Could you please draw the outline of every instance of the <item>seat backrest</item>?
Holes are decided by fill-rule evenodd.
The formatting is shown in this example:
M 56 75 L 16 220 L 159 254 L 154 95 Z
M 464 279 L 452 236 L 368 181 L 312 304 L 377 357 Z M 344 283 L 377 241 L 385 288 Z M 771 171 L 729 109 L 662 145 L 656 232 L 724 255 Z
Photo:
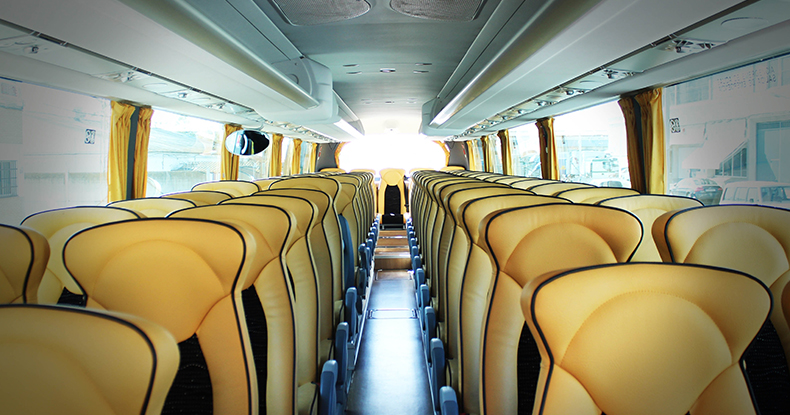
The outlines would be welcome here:
M 388 186 L 397 186 L 400 197 L 399 209 L 397 213 L 404 214 L 406 211 L 405 202 L 405 189 L 404 180 L 405 170 L 397 168 L 385 168 L 379 172 L 381 180 L 379 186 L 378 203 L 379 209 L 379 213 L 383 214 L 385 205 L 385 193 Z
M 322 191 L 330 197 L 331 201 L 329 213 L 324 217 L 324 229 L 329 245 L 330 253 L 332 258 L 333 276 L 333 298 L 335 302 L 342 301 L 343 294 L 342 289 L 343 267 L 344 262 L 342 255 L 342 239 L 336 201 L 340 192 L 340 183 L 333 178 L 316 176 L 311 176 L 307 177 L 297 177 L 284 179 L 271 184 L 269 189 L 284 189 L 289 188 L 312 189 Z
M 494 265 L 494 276 L 486 296 L 488 300 L 484 312 L 476 321 L 482 322 L 480 358 L 480 406 L 481 414 L 497 414 L 527 412 L 532 409 L 540 359 L 522 314 L 517 312 L 522 288 L 535 278 L 547 272 L 602 264 L 628 261 L 637 247 L 642 236 L 642 226 L 635 216 L 624 210 L 599 206 L 578 204 L 552 204 L 515 208 L 492 213 L 480 221 L 478 245 L 490 255 Z
M 269 413 L 292 414 L 295 406 L 295 372 L 293 296 L 286 277 L 281 255 L 290 223 L 289 215 L 273 208 L 266 219 L 271 245 L 260 247 L 245 229 L 214 221 L 181 218 L 143 219 L 99 225 L 76 234 L 68 242 L 64 250 L 65 266 L 88 295 L 87 306 L 137 315 L 162 325 L 173 334 L 183 353 L 179 371 L 186 377 L 183 384 L 176 380 L 165 404 L 166 410 L 193 413 L 208 410 L 224 414 L 253 414 L 258 412 L 259 386 L 255 372 L 263 362 L 268 362 L 265 400 Z M 264 265 L 254 282 L 265 317 L 267 360 L 254 363 L 250 337 L 244 315 L 251 312 L 241 289 L 255 274 L 245 259 Z
M 532 186 L 529 186 L 528 189 L 539 195 L 554 196 L 558 193 L 566 190 L 580 188 L 592 187 L 594 186 L 585 183 L 565 182 L 558 182 L 554 183 L 545 183 Z
M 138 317 L 117 313 L 93 311 L 78 308 L 35 305 L 0 305 L 0 383 L 0 412 L 10 414 L 119 415 L 160 415 L 168 391 L 178 369 L 179 351 L 173 336 L 163 327 Z
M 543 184 L 556 183 L 562 183 L 558 181 L 550 179 L 528 178 L 527 179 L 519 181 L 514 182 L 510 184 L 512 187 L 521 189 L 528 190 L 533 187 Z
M 220 180 L 222 181 L 205 182 L 194 185 L 191 190 L 196 191 L 206 190 L 211 191 L 221 191 L 230 195 L 233 197 L 237 197 L 246 196 L 261 190 L 257 184 L 251 182 L 238 180 Z
M 302 198 L 311 201 L 317 209 L 317 217 L 309 234 L 308 238 L 318 279 L 319 297 L 320 339 L 331 339 L 335 326 L 332 317 L 333 297 L 332 260 L 325 230 L 326 217 L 330 214 L 331 199 L 327 194 L 319 190 L 311 189 L 283 188 L 285 189 L 265 190 L 249 196 L 251 200 L 261 195 L 289 196 Z M 239 198 L 225 203 L 245 203 L 246 198 Z
M 655 220 L 652 230 L 655 241 L 664 262 L 672 262 L 711 265 L 733 269 L 753 275 L 770 288 L 774 298 L 780 298 L 790 279 L 790 210 L 754 205 L 724 205 L 693 208 L 664 214 Z M 771 314 L 771 320 L 784 348 L 786 358 L 790 358 L 790 331 L 781 306 L 778 300 Z
M 331 336 L 332 325 L 323 328 L 323 334 L 320 326 L 323 315 L 332 311 L 329 304 L 320 304 L 320 290 L 327 288 L 321 286 L 312 251 L 311 241 L 309 237 L 318 221 L 318 210 L 315 204 L 304 198 L 295 196 L 277 195 L 267 192 L 263 192 L 256 195 L 232 199 L 219 205 L 225 207 L 242 205 L 258 205 L 275 206 L 291 214 L 291 237 L 285 248 L 285 255 L 288 274 L 293 282 L 296 301 L 294 308 L 297 315 L 299 364 L 298 381 L 300 386 L 316 381 L 321 357 L 327 358 L 331 342 L 327 341 Z M 320 338 L 326 342 L 321 354 Z M 320 334 L 328 335 L 330 337 L 324 337 Z M 219 218 L 213 218 L 217 220 L 224 220 Z
M 229 193 L 213 190 L 201 190 L 199 191 L 191 191 L 170 193 L 160 196 L 163 198 L 169 198 L 184 199 L 192 201 L 197 206 L 217 204 L 225 200 L 232 198 L 232 197 Z
M 38 292 L 50 255 L 50 249 L 46 238 L 41 234 L 33 229 L 0 224 L 0 304 L 23 303 L 38 304 Z
M 140 213 L 146 217 L 164 217 L 174 211 L 196 206 L 195 202 L 186 199 L 166 198 L 141 198 L 139 199 L 134 199 L 118 201 L 110 203 L 106 206 L 119 207 L 135 211 Z
M 511 208 L 556 203 L 570 203 L 563 199 L 535 195 L 516 189 L 504 188 L 488 194 L 475 195 L 478 190 L 471 190 L 465 195 L 450 202 L 450 206 L 454 211 L 456 226 L 461 226 L 456 231 L 451 250 L 447 284 L 448 300 L 448 308 L 455 311 L 448 311 L 448 321 L 452 324 L 457 324 L 448 330 L 454 334 L 459 363 L 458 375 L 463 408 L 467 412 L 476 414 L 479 409 L 479 396 L 480 348 L 482 327 L 481 322 L 494 273 L 494 269 L 490 256 L 479 246 L 480 223 L 488 214 Z M 458 319 L 454 318 L 453 313 L 457 313 Z M 452 353 L 453 345 L 449 349 Z
M 638 191 L 628 188 L 606 187 L 584 187 L 580 188 L 576 188 L 560 191 L 553 196 L 562 197 L 569 200 L 574 203 L 578 203 L 595 204 L 601 200 L 620 196 L 639 195 Z
M 62 297 L 65 302 L 83 303 L 84 299 L 71 298 L 67 300 L 69 293 L 79 296 L 84 294 L 77 283 L 66 270 L 63 264 L 63 248 L 68 239 L 77 232 L 90 227 L 105 223 L 140 218 L 139 214 L 130 210 L 114 207 L 76 207 L 44 211 L 29 216 L 21 222 L 24 227 L 32 228 L 46 237 L 50 247 L 50 254 L 46 270 L 41 282 L 38 294 L 38 302 L 42 304 L 51 304 L 58 303 Z
M 267 190 L 271 184 L 277 181 L 282 180 L 282 178 L 270 178 L 266 179 L 262 179 L 254 180 L 253 183 L 257 184 L 260 190 Z
M 654 263 L 641 263 L 590 267 L 545 275 L 531 281 L 520 296 L 523 314 L 538 345 L 543 362 L 533 414 L 655 414 L 736 415 L 757 414 L 749 384 L 742 369 L 744 352 L 759 331 L 771 309 L 771 297 L 764 285 L 752 277 L 735 271 L 708 267 Z
M 597 204 L 603 206 L 615 207 L 629 211 L 638 217 L 643 225 L 644 232 L 642 242 L 632 258 L 634 262 L 648 261 L 653 262 L 661 262 L 661 257 L 656 247 L 651 230 L 654 222 L 657 218 L 667 212 L 695 207 L 701 207 L 702 203 L 695 199 L 680 196 L 654 195 L 639 195 L 615 197 L 601 200 Z M 579 189 L 583 191 L 588 189 Z

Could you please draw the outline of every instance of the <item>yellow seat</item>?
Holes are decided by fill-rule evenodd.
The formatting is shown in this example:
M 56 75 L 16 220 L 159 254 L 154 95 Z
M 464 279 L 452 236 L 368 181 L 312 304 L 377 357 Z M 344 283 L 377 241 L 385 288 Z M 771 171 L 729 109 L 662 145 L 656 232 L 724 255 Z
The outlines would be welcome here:
M 250 279 L 241 289 L 246 290 L 252 285 L 260 299 L 265 295 L 256 288 L 255 280 L 261 272 L 264 261 L 269 263 L 277 274 L 280 265 L 276 259 L 280 250 L 284 250 L 286 268 L 289 272 L 294 296 L 293 308 L 298 341 L 296 350 L 297 370 L 296 375 L 299 408 L 307 407 L 315 392 L 314 384 L 317 380 L 317 372 L 320 368 L 319 357 L 319 340 L 316 327 L 319 313 L 313 262 L 304 232 L 310 227 L 314 214 L 312 203 L 299 198 L 280 196 L 249 196 L 231 199 L 218 205 L 201 207 L 174 212 L 169 218 L 190 218 L 220 221 L 246 230 L 253 237 L 253 243 L 249 244 L 247 256 L 256 258 Z M 287 213 L 289 226 L 284 236 L 282 226 L 273 226 L 268 222 L 283 215 Z M 258 377 L 267 377 L 267 371 L 258 371 Z M 262 304 L 265 314 L 269 315 L 266 304 Z M 265 412 L 267 408 L 261 405 L 261 413 Z M 245 315 L 249 305 L 245 301 Z M 249 327 L 256 324 L 248 320 Z M 264 387 L 259 393 L 267 392 Z M 258 247 L 250 252 L 250 247 Z M 256 303 L 253 307 L 262 307 Z
M 584 188 L 592 187 L 594 186 L 585 183 L 565 182 L 556 182 L 554 183 L 545 183 L 539 184 L 532 186 L 528 186 L 527 189 L 532 191 L 536 194 L 540 195 L 553 196 L 560 192 L 571 189 Z
M 483 325 L 480 340 L 480 413 L 490 415 L 530 412 L 538 375 L 537 368 L 540 357 L 521 313 L 517 313 L 522 288 L 535 278 L 547 272 L 602 264 L 628 261 L 642 238 L 642 227 L 635 216 L 623 210 L 592 205 L 572 204 L 552 204 L 517 208 L 491 213 L 480 222 L 478 245 L 491 256 L 494 276 L 486 291 L 477 293 L 487 299 L 482 315 L 476 316 L 471 320 Z M 461 303 L 462 312 L 467 303 Z
M 602 200 L 597 203 L 598 205 L 619 208 L 629 211 L 639 218 L 643 225 L 643 238 L 631 261 L 636 262 L 646 261 L 655 262 L 661 262 L 661 257 L 656 247 L 651 230 L 655 219 L 667 212 L 695 207 L 701 207 L 702 203 L 695 199 L 685 197 L 684 196 L 652 195 L 639 195 L 615 197 Z
M 328 242 L 331 258 L 333 281 L 332 293 L 334 305 L 334 321 L 337 325 L 341 320 L 340 312 L 343 304 L 343 294 L 342 287 L 344 262 L 342 252 L 342 239 L 336 201 L 340 192 L 340 183 L 333 178 L 316 176 L 303 176 L 284 179 L 271 184 L 270 189 L 312 189 L 324 192 L 331 200 L 329 207 L 329 212 L 324 219 L 324 232 Z
M 324 168 L 319 171 L 322 173 L 346 173 L 346 170 L 339 168 Z
M 790 331 L 780 300 L 790 277 L 790 210 L 752 205 L 723 205 L 688 209 L 676 212 L 669 212 L 656 219 L 652 229 L 654 239 L 663 260 L 669 262 L 709 265 L 737 270 L 756 277 L 769 287 L 776 301 L 769 320 L 763 328 L 754 347 L 750 348 L 746 355 L 747 371 L 753 385 L 757 384 L 756 397 L 758 405 L 762 407 L 778 405 L 786 410 L 790 404 L 790 376 L 787 366 L 790 355 Z M 781 347 L 784 347 L 785 359 L 781 359 Z
M 257 184 L 251 182 L 239 180 L 222 180 L 220 181 L 206 182 L 197 184 L 192 187 L 191 191 L 220 191 L 228 194 L 234 197 L 246 196 L 261 190 Z
M 262 179 L 254 180 L 253 183 L 254 183 L 258 186 L 260 190 L 264 190 L 268 189 L 271 184 L 277 181 L 282 180 L 281 178 L 269 178 L 267 179 Z
M 23 303 L 38 304 L 38 292 L 50 255 L 49 244 L 43 235 L 32 229 L 0 224 L 0 304 Z
M 440 167 L 440 171 L 447 171 L 445 172 L 456 171 L 465 170 L 465 168 L 461 166 L 446 166 L 441 168 Z
M 110 203 L 107 206 L 124 208 L 138 212 L 147 217 L 164 217 L 174 211 L 197 206 L 194 202 L 186 199 L 164 198 L 141 198 L 139 199 L 123 200 Z
M 268 374 L 277 374 L 277 380 L 266 384 L 266 404 L 272 414 L 293 414 L 295 394 L 293 378 L 294 366 L 292 301 L 277 247 L 283 236 L 272 238 L 274 254 L 264 255 L 267 247 L 256 246 L 253 238 L 244 236 L 244 231 L 223 223 L 194 219 L 150 218 L 106 224 L 87 229 L 73 236 L 64 248 L 64 264 L 87 294 L 87 307 L 116 311 L 137 315 L 161 325 L 171 332 L 182 350 L 181 376 L 174 384 L 164 406 L 167 410 L 188 413 L 208 411 L 219 414 L 258 414 L 258 384 L 254 369 L 263 361 L 254 362 L 250 338 L 244 316 L 253 312 L 247 305 L 241 290 L 251 277 L 252 264 L 271 263 L 271 278 L 257 277 L 257 284 L 263 280 L 270 285 L 264 289 L 257 287 L 265 312 L 268 337 Z M 270 212 L 271 226 L 289 227 L 288 215 Z M 248 257 L 250 251 L 262 257 Z
M 639 195 L 638 191 L 628 188 L 604 187 L 583 187 L 581 188 L 577 188 L 565 190 L 555 193 L 554 196 L 567 199 L 574 203 L 594 204 L 602 200 L 617 197 L 624 196 Z
M 526 178 L 525 180 L 517 181 L 510 184 L 512 187 L 526 190 L 530 190 L 533 187 L 544 184 L 562 183 L 556 180 L 536 178 Z
M 115 207 L 75 207 L 71 208 L 58 209 L 41 212 L 29 216 L 21 223 L 25 227 L 32 228 L 46 237 L 50 248 L 50 255 L 46 270 L 42 278 L 38 293 L 38 303 L 43 304 L 65 303 L 80 304 L 84 303 L 83 292 L 72 276 L 68 273 L 63 264 L 63 248 L 69 238 L 76 233 L 84 229 L 105 223 L 133 219 L 137 219 L 141 216 L 134 211 Z
M 595 414 L 655 414 L 738 415 L 757 414 L 749 384 L 742 369 L 744 351 L 751 343 L 770 311 L 772 298 L 763 285 L 753 277 L 737 272 L 714 268 L 655 263 L 600 266 L 545 275 L 531 281 L 520 296 L 523 314 L 538 345 L 543 360 L 534 408 L 526 409 L 536 415 Z
M 385 195 L 387 187 L 396 187 L 400 198 L 399 205 L 393 208 L 397 210 L 390 213 L 398 213 L 402 215 L 406 213 L 406 194 L 404 180 L 405 170 L 396 168 L 385 168 L 380 171 L 380 179 L 378 198 L 379 214 L 385 214 Z
M 72 308 L 37 305 L 0 305 L 0 412 L 5 414 L 24 415 L 56 414 L 71 415 L 160 415 L 168 391 L 178 368 L 179 351 L 173 336 L 164 328 L 141 318 L 129 315 Z
M 172 198 L 190 200 L 197 206 L 217 204 L 233 197 L 229 194 L 224 192 L 204 190 L 202 191 L 193 191 L 179 192 L 162 195 L 161 198 Z

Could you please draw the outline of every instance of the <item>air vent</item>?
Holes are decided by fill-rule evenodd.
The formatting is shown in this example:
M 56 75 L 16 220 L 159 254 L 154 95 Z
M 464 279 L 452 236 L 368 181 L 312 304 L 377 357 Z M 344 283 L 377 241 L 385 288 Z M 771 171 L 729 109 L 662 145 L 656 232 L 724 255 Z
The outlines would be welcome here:
M 296 26 L 307 26 L 324 24 L 352 19 L 364 15 L 370 10 L 371 6 L 367 1 L 361 0 L 269 0 L 289 24 Z
M 390 5 L 394 10 L 406 15 L 413 17 L 432 20 L 465 22 L 474 20 L 477 16 L 483 2 L 483 0 L 391 0 Z

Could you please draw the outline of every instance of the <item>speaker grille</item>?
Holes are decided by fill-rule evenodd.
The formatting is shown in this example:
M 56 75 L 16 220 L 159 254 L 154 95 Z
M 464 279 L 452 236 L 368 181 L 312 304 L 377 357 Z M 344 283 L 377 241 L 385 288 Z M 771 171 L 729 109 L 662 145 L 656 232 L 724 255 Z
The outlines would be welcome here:
M 369 11 L 371 7 L 367 1 L 362 0 L 270 0 L 289 24 L 296 26 L 303 26 L 316 25 L 348 20 L 363 15 Z
M 446 21 L 472 21 L 477 15 L 484 0 L 391 0 L 390 5 L 394 10 L 406 15 L 418 18 Z

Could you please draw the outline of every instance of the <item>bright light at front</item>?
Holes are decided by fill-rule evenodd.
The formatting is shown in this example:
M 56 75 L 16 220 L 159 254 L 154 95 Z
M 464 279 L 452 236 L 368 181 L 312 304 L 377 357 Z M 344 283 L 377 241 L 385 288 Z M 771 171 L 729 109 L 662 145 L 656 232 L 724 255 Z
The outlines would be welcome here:
M 359 168 L 379 170 L 386 168 L 401 168 L 408 172 L 412 169 L 419 168 L 439 169 L 445 166 L 445 154 L 439 145 L 425 138 L 407 135 L 386 135 L 384 136 L 367 136 L 363 139 L 348 142 L 342 149 L 339 156 L 339 167 L 348 171 Z

